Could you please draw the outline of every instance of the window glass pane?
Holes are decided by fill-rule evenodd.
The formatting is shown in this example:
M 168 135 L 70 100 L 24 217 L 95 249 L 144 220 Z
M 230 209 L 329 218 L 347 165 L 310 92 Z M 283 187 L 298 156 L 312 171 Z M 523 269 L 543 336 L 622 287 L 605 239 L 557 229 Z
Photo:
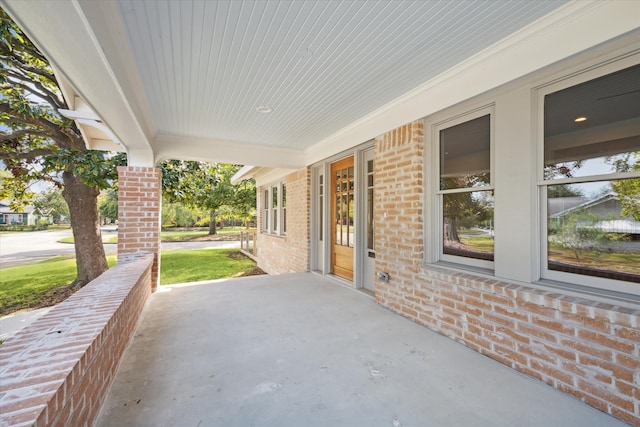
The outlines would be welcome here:
M 490 114 L 440 131 L 440 189 L 445 190 L 449 189 L 477 187 L 490 184 Z
M 262 227 L 263 231 L 268 231 L 269 225 L 269 190 L 265 190 L 264 192 L 263 205 L 263 216 Z
M 640 64 L 545 96 L 544 105 L 544 179 L 560 179 L 570 177 L 578 177 L 628 171 L 640 161 Z
M 283 234 L 286 233 L 287 228 L 286 225 L 286 196 L 286 184 L 282 183 L 282 213 L 283 227 L 283 231 L 282 229 Z
M 367 196 L 366 200 L 367 220 L 366 226 L 367 232 L 367 249 L 373 251 L 374 249 L 374 231 L 375 227 L 374 220 L 374 160 L 367 160 Z
M 286 206 L 286 184 L 282 184 L 282 205 L 284 209 Z
M 272 187 L 272 208 L 277 208 L 278 204 L 278 188 L 276 187 Z
M 273 209 L 273 213 L 272 218 L 273 216 L 272 232 L 278 230 L 278 211 L 277 209 Z
M 492 190 L 471 192 L 455 193 L 442 195 L 443 199 L 443 254 L 493 261 L 494 257 L 493 219 L 494 203 Z
M 548 269 L 553 270 L 628 281 L 640 283 L 640 178 L 590 183 L 585 183 L 566 185 L 551 185 L 547 187 L 548 220 L 547 224 L 548 236 Z
M 374 189 L 369 187 L 367 195 L 367 249 L 372 250 L 374 249 L 374 202 L 373 204 L 374 196 Z

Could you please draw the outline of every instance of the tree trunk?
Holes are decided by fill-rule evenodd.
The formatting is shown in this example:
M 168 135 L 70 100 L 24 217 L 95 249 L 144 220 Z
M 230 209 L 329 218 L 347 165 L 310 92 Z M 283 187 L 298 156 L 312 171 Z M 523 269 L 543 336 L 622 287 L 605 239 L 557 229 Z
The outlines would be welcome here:
M 210 212 L 209 234 L 210 235 L 215 235 L 217 234 L 216 223 L 216 210 L 212 209 Z
M 460 239 L 458 233 L 458 222 L 457 217 L 449 217 L 449 222 L 445 224 L 445 234 L 446 240 L 454 242 L 460 243 Z
M 100 231 L 97 201 L 99 190 L 94 187 L 90 187 L 83 182 L 80 177 L 75 177 L 70 171 L 65 171 L 62 176 L 64 184 L 63 196 L 69 208 L 71 226 L 74 238 L 77 266 L 77 276 L 70 287 L 79 288 L 87 284 L 108 269 Z

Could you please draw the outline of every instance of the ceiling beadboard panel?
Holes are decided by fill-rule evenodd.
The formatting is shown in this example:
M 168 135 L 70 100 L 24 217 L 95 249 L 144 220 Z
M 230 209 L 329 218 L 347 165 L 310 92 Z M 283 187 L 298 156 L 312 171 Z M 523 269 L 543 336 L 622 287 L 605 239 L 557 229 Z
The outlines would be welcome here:
M 302 150 L 406 93 L 563 5 L 566 1 L 290 1 L 120 0 L 118 5 L 151 109 L 151 113 L 160 134 L 177 135 L 287 147 Z M 255 110 L 260 106 L 269 106 L 273 111 L 266 115 Z

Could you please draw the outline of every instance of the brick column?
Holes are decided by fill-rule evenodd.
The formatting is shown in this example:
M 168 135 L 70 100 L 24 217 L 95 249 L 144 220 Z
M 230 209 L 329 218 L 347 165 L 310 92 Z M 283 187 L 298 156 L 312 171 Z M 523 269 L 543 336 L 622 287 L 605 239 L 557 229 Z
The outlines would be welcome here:
M 159 283 L 160 253 L 161 206 L 161 171 L 153 167 L 127 166 L 118 168 L 119 181 L 118 198 L 118 215 L 119 219 L 118 234 L 118 258 L 125 254 L 140 252 L 154 253 L 155 257 L 152 269 L 152 291 L 155 291 Z
M 405 313 L 402 309 L 400 303 L 403 293 L 407 287 L 418 281 L 424 253 L 423 180 L 423 161 L 424 131 L 422 121 L 415 121 L 375 138 L 375 223 L 376 271 L 389 273 L 391 278 L 390 282 L 382 282 L 376 278 L 376 298 L 379 303 L 399 312 Z

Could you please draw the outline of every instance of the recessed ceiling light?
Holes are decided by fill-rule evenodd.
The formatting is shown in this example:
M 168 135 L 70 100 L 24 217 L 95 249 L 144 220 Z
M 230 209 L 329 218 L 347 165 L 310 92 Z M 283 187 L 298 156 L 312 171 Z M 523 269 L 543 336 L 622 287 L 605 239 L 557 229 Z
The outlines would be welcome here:
M 575 117 L 574 122 L 578 123 L 579 122 L 583 122 L 587 120 L 587 117 L 584 116 L 580 116 L 576 118 Z
M 260 106 L 255 109 L 258 111 L 258 112 L 266 114 L 272 112 L 272 110 L 270 107 L 266 106 Z

